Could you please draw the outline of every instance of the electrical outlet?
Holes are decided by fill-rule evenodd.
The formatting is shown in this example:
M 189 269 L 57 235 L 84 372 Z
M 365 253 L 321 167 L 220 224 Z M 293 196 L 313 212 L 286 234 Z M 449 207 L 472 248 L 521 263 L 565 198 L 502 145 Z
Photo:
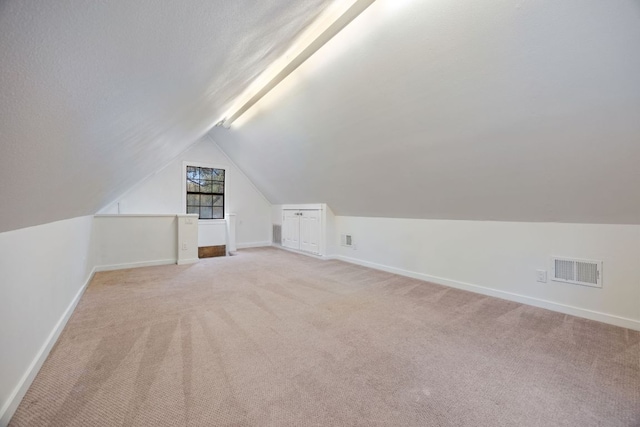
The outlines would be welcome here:
M 182 244 L 182 250 L 187 250 L 187 244 L 188 243 L 184 242 Z
M 547 271 L 545 270 L 537 270 L 536 272 L 537 282 L 546 283 L 547 281 Z

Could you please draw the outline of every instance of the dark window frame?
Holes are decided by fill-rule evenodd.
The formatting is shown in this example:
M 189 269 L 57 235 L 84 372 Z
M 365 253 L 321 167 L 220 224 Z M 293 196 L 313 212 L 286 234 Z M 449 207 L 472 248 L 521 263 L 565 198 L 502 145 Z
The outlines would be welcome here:
M 195 166 L 187 165 L 185 169 L 185 182 L 186 198 L 185 202 L 186 212 L 189 213 L 193 208 L 197 208 L 199 220 L 225 220 L 225 207 L 226 173 L 226 169 L 202 166 Z M 189 204 L 190 196 L 196 195 L 200 196 L 198 204 Z M 202 217 L 202 208 L 211 209 L 211 217 Z M 211 196 L 211 204 L 206 203 L 202 203 L 202 196 Z M 222 175 L 222 180 L 201 178 L 208 174 L 212 177 Z M 198 191 L 189 190 L 191 184 L 197 185 Z M 204 186 L 211 186 L 211 191 L 202 191 Z M 213 214 L 221 208 L 221 216 L 217 217 Z M 193 171 L 198 178 L 190 178 L 190 173 Z M 222 206 L 216 205 L 216 203 L 221 198 L 222 202 Z M 221 191 L 214 191 L 214 188 L 220 189 L 221 185 Z

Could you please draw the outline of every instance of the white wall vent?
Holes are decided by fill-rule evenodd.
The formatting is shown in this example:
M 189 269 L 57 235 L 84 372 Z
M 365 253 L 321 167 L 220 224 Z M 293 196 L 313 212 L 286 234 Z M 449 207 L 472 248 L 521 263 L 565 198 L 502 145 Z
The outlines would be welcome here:
M 342 234 L 341 237 L 341 245 L 347 247 L 352 247 L 353 245 L 353 240 L 352 235 L 344 234 Z
M 551 260 L 551 280 L 561 282 L 602 288 L 602 261 L 552 257 Z

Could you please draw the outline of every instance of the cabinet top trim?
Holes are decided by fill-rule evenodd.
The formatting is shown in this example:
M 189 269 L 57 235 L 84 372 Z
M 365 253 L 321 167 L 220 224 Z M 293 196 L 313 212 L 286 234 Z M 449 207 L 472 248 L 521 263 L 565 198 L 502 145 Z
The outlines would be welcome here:
M 326 204 L 288 204 L 286 205 L 282 205 L 282 209 L 285 210 L 323 210 L 325 205 Z

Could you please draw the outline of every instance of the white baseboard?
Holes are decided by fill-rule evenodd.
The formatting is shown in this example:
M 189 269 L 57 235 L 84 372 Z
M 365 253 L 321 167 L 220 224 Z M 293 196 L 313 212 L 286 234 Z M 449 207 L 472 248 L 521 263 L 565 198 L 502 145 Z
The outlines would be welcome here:
M 177 259 L 167 259 L 163 260 L 159 260 L 128 263 L 107 265 L 96 266 L 96 272 L 108 271 L 125 269 L 134 268 L 155 266 L 175 264 L 177 263 Z
M 40 349 L 4 406 L 0 410 L 0 427 L 6 427 L 32 383 L 59 337 L 76 307 L 88 285 L 97 271 L 96 267 L 94 267 L 86 280 L 76 294 Z
M 311 257 L 317 259 L 324 260 L 333 259 L 333 257 L 329 257 L 321 255 L 311 253 L 294 249 L 285 247 L 281 245 L 276 244 L 272 244 L 273 247 L 279 249 L 290 252 L 294 253 Z
M 195 263 L 199 261 L 199 258 L 193 258 L 189 259 L 181 259 L 176 262 L 179 265 L 190 264 Z
M 401 269 L 371 262 L 348 257 L 341 255 L 332 255 L 327 258 L 335 259 L 354 264 L 421 280 L 485 295 L 499 298 L 575 316 L 640 331 L 640 321 L 563 304 L 518 294 L 508 292 L 473 284 Z
M 236 248 L 239 249 L 251 248 L 262 247 L 267 247 L 272 245 L 273 244 L 269 241 L 263 241 L 261 242 L 236 243 Z

